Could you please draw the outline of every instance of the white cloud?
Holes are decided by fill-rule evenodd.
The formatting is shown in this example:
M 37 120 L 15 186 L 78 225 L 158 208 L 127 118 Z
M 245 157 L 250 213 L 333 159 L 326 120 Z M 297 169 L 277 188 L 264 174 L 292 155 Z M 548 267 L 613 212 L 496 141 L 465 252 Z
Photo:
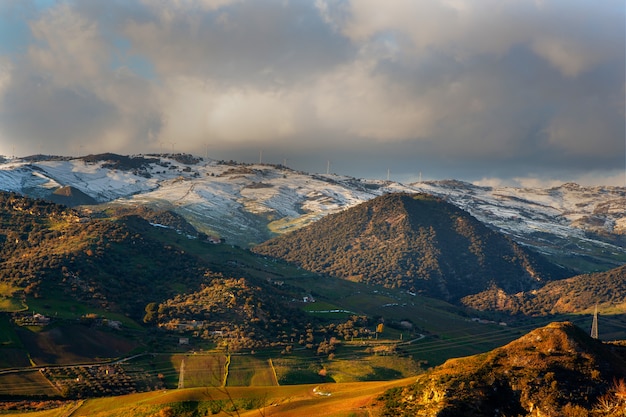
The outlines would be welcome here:
M 386 32 L 397 33 L 407 37 L 415 48 L 412 52 L 419 54 L 427 48 L 437 48 L 460 58 L 478 53 L 501 53 L 517 43 L 527 40 L 529 35 L 528 28 L 524 27 L 526 15 L 532 11 L 532 5 L 494 0 L 474 1 L 467 0 L 427 1 L 397 0 L 385 3 L 384 8 L 377 0 L 354 0 L 349 3 L 349 18 L 345 19 L 344 33 L 352 39 L 360 41 L 365 41 Z
M 564 40 L 549 38 L 547 39 L 536 39 L 533 41 L 532 48 L 536 53 L 547 60 L 553 66 L 565 75 L 569 77 L 575 77 L 592 66 L 595 60 L 592 51 L 586 51 L 579 44 L 568 39 Z
M 616 50 L 615 36 L 623 37 L 623 9 L 618 0 L 607 0 L 607 7 L 590 7 L 587 3 L 579 1 L 565 2 L 556 0 L 547 6 L 541 2 L 506 2 L 499 0 L 451 0 L 429 1 L 396 0 L 385 3 L 384 7 L 376 0 L 352 0 L 347 7 L 349 12 L 341 11 L 349 17 L 332 20 L 335 24 L 341 24 L 345 35 L 358 42 L 366 42 L 389 33 L 400 35 L 410 39 L 413 49 L 403 51 L 420 56 L 430 49 L 438 49 L 461 61 L 480 54 L 503 54 L 518 46 L 527 46 L 567 77 L 576 77 L 604 60 L 610 59 Z M 321 12 L 330 21 L 331 12 L 326 3 L 322 3 Z
M 28 49 L 28 56 L 33 65 L 40 73 L 53 78 L 55 82 L 64 85 L 73 85 L 92 82 L 104 75 L 103 71 L 110 57 L 110 45 L 106 44 L 100 36 L 97 22 L 87 19 L 79 14 L 67 3 L 62 3 L 48 10 L 37 20 L 31 23 L 31 31 L 37 42 Z
M 428 106 L 406 93 L 403 85 L 394 83 L 391 79 L 381 74 L 375 74 L 370 64 L 358 61 L 352 64 L 344 66 L 320 78 L 311 93 L 317 119 L 328 128 L 355 136 L 386 140 L 400 140 L 428 135 L 431 131 L 434 117 Z
M 266 141 L 279 140 L 286 137 L 292 136 L 295 132 L 293 109 L 290 105 L 290 97 L 284 96 L 278 92 L 266 91 L 234 90 L 236 91 L 227 91 L 215 99 L 213 108 L 209 115 L 208 122 L 214 135 L 224 140 L 243 141 Z
M 193 143 L 196 148 L 207 142 L 229 142 L 234 145 L 238 142 L 255 142 L 279 140 L 295 133 L 293 106 L 293 97 L 284 95 L 277 91 L 265 91 L 249 89 L 222 89 L 211 83 L 192 78 L 178 78 L 171 81 L 161 93 L 162 106 L 165 123 L 158 139 L 167 142 L 176 142 L 180 145 Z

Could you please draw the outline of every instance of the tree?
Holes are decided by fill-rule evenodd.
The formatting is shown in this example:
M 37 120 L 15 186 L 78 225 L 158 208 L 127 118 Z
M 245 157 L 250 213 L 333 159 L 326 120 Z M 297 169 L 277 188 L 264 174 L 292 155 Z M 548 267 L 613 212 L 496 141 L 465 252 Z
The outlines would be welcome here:
M 144 315 L 143 322 L 147 324 L 150 324 L 155 322 L 157 318 L 158 305 L 154 302 L 153 302 L 146 304 L 145 310 L 146 314 Z

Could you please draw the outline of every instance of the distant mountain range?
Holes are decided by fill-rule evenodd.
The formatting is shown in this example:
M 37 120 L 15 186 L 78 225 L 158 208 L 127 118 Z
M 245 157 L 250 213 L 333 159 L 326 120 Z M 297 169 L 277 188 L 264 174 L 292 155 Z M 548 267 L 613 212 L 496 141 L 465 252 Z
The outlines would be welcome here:
M 582 273 L 605 270 L 626 263 L 626 187 L 584 187 L 572 184 L 546 189 L 483 187 L 452 180 L 402 184 L 389 181 L 360 179 L 337 175 L 313 174 L 295 171 L 281 165 L 253 164 L 207 160 L 183 154 L 130 156 L 102 154 L 75 158 L 38 155 L 20 159 L 1 160 L 0 165 L 0 190 L 12 191 L 36 198 L 42 198 L 72 206 L 90 204 L 113 206 L 144 205 L 160 210 L 171 210 L 181 215 L 200 231 L 225 239 L 227 243 L 248 247 L 262 242 L 278 234 L 297 229 L 323 217 L 387 193 L 395 192 L 428 193 L 441 198 L 466 211 L 489 226 L 506 234 L 520 244 L 530 246 L 549 256 L 553 261 Z

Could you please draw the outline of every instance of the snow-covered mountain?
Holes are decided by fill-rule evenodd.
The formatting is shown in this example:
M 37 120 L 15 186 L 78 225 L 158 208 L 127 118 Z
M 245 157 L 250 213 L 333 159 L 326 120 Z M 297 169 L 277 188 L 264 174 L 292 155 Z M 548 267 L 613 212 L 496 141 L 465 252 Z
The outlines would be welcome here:
M 224 238 L 229 243 L 246 246 L 260 242 L 277 233 L 283 233 L 310 223 L 324 216 L 389 192 L 425 192 L 442 197 L 519 242 L 537 249 L 559 262 L 584 272 L 620 265 L 626 262 L 626 187 L 583 187 L 572 183 L 549 189 L 482 187 L 454 180 L 405 184 L 387 181 L 359 179 L 343 176 L 303 173 L 281 166 L 262 164 L 244 164 L 195 158 L 188 155 L 152 155 L 129 157 L 111 154 L 80 158 L 48 157 L 41 156 L 0 161 L 0 190 L 12 191 L 38 198 L 50 198 L 51 194 L 63 187 L 71 187 L 103 204 L 124 205 L 142 204 L 155 208 L 176 211 L 201 231 Z

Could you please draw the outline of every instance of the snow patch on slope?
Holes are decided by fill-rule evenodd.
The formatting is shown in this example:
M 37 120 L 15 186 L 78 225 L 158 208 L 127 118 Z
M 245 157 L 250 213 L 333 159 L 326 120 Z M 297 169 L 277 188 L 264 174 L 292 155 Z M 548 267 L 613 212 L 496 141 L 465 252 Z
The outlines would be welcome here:
M 279 166 L 260 164 L 240 164 L 201 160 L 196 163 L 181 163 L 173 156 L 162 156 L 148 160 L 141 169 L 113 169 L 105 166 L 105 161 L 89 162 L 79 159 L 45 160 L 35 162 L 15 160 L 0 163 L 0 189 L 38 197 L 46 196 L 61 186 L 72 186 L 98 201 L 116 204 L 143 204 L 180 213 L 198 229 L 225 238 L 227 242 L 246 246 L 267 239 L 275 233 L 282 233 L 307 225 L 324 216 L 353 206 L 385 193 L 394 192 L 424 192 L 438 196 L 465 210 L 483 222 L 507 234 L 519 242 L 549 253 L 580 251 L 592 255 L 596 249 L 625 257 L 626 251 L 617 236 L 626 233 L 626 187 L 582 187 L 572 183 L 547 189 L 475 186 L 464 182 L 451 180 L 405 184 L 379 180 L 367 180 L 337 175 L 308 174 Z

